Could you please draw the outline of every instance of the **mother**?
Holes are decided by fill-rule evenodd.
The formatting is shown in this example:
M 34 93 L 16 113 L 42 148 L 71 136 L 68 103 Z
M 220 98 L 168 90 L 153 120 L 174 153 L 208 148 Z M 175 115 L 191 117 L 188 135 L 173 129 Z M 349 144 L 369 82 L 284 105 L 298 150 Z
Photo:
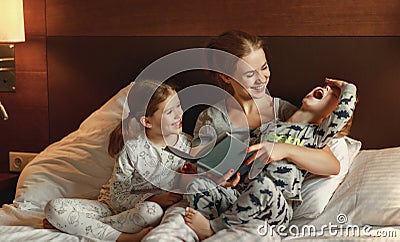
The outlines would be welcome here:
M 219 86 L 231 94 L 228 98 L 205 110 L 199 115 L 194 132 L 195 139 L 204 135 L 209 135 L 213 130 L 218 134 L 229 131 L 237 133 L 250 134 L 250 149 L 258 151 L 257 156 L 266 163 L 286 158 L 314 173 L 327 175 L 337 173 L 339 169 L 339 163 L 328 147 L 321 149 L 313 149 L 281 143 L 274 146 L 271 151 L 269 142 L 260 143 L 260 132 L 275 116 L 284 122 L 297 108 L 288 102 L 278 98 L 271 97 L 266 91 L 270 76 L 270 71 L 263 46 L 263 41 L 258 37 L 245 32 L 232 30 L 224 33 L 214 38 L 208 43 L 207 48 L 225 51 L 239 58 L 248 64 L 245 68 L 237 63 L 213 63 L 217 58 L 209 56 L 210 65 L 235 65 L 235 78 L 219 73 L 213 72 L 212 76 Z M 220 230 L 235 225 L 239 225 L 244 222 L 257 223 L 265 220 L 268 224 L 287 225 L 293 213 L 291 205 L 283 199 L 279 199 L 280 192 L 269 179 L 258 180 L 251 180 L 246 178 L 239 184 L 243 192 L 229 210 L 221 212 L 220 216 L 210 221 L 202 219 L 196 219 L 196 213 L 187 213 L 185 218 L 188 224 L 196 233 L 200 239 L 205 239 Z M 240 202 L 247 203 L 251 197 L 251 189 L 255 190 L 261 182 L 268 185 L 274 192 L 273 196 L 268 196 L 257 193 L 258 199 L 264 201 L 262 206 L 258 206 L 258 212 L 250 214 L 242 213 L 238 216 L 237 209 Z M 160 232 L 166 232 L 167 222 L 177 223 L 167 219 L 159 227 L 154 229 L 147 237 L 150 238 Z M 255 153 L 247 162 L 253 161 L 256 157 Z M 193 238 L 179 238 L 185 240 L 193 240 Z M 244 139 L 249 137 L 243 134 Z

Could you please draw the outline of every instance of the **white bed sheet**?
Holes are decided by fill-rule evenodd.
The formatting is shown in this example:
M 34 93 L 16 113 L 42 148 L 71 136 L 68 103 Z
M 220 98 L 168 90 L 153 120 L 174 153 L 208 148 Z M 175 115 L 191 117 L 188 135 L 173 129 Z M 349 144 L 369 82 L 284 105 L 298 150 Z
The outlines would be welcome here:
M 91 239 L 79 236 L 70 235 L 59 231 L 54 229 L 42 229 L 42 220 L 45 215 L 41 212 L 27 210 L 23 210 L 19 209 L 12 205 L 4 205 L 0 210 L 0 241 L 4 242 L 29 241 L 37 241 L 44 242 L 42 241 L 67 242 L 96 242 L 96 240 Z
M 12 205 L 4 205 L 0 210 L 0 241 L 4 242 L 11 241 L 45 241 L 66 242 L 68 241 L 93 242 L 99 241 L 85 237 L 71 235 L 52 229 L 42 229 L 43 212 L 27 210 L 22 210 Z M 318 236 L 309 236 L 295 235 L 284 237 L 280 237 L 276 235 L 274 237 L 260 236 L 255 228 L 247 226 L 240 226 L 221 231 L 204 242 L 252 241 L 257 241 L 261 242 L 268 241 L 361 241 L 375 242 L 388 241 L 400 241 L 400 226 L 386 226 L 384 227 L 372 226 L 369 232 L 371 236 L 361 232 L 359 236 L 350 235 L 346 235 L 345 231 L 343 232 L 338 231 L 334 233 L 325 230 L 324 233 L 318 232 Z M 145 238 L 144 242 L 175 241 L 183 241 L 187 242 L 194 241 L 198 241 L 196 235 L 189 227 L 185 225 L 182 215 L 184 211 L 185 204 L 178 204 L 172 207 L 164 218 L 164 220 L 169 222 L 157 227 L 150 235 Z

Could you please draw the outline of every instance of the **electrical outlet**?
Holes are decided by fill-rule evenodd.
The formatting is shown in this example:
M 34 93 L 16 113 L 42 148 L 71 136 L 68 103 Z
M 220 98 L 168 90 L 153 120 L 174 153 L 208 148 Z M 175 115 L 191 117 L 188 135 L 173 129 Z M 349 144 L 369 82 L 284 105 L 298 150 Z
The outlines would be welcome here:
M 20 152 L 16 152 L 10 151 L 9 154 L 9 168 L 10 172 L 21 172 L 26 165 L 38 155 L 38 153 Z

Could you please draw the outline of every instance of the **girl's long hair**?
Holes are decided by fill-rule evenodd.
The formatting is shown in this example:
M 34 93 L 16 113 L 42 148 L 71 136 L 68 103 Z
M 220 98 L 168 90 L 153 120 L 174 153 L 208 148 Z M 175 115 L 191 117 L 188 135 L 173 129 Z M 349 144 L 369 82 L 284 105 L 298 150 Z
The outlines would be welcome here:
M 114 158 L 120 153 L 123 148 L 125 131 L 131 130 L 131 125 L 138 125 L 142 127 L 140 123 L 140 118 L 144 116 L 147 117 L 151 117 L 158 109 L 158 105 L 167 99 L 175 90 L 172 86 L 158 81 L 150 80 L 145 80 L 141 81 L 136 81 L 128 93 L 127 101 L 129 109 L 129 113 L 126 118 L 119 123 L 111 133 L 109 137 L 108 154 Z

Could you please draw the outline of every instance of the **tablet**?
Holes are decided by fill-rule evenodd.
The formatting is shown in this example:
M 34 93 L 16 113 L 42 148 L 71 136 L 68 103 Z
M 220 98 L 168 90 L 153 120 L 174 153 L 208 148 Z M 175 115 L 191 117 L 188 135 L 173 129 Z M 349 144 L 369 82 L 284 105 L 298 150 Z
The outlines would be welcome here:
M 246 153 L 246 149 L 248 148 L 248 144 L 245 143 L 236 138 L 235 136 L 229 133 L 225 133 L 222 137 L 218 137 L 219 142 L 214 141 L 211 143 L 215 146 L 210 148 L 209 144 L 204 145 L 205 149 L 197 149 L 195 153 L 198 155 L 194 156 L 192 154 L 183 152 L 172 147 L 167 147 L 166 150 L 172 153 L 181 158 L 197 164 L 200 167 L 206 170 L 211 172 L 218 177 L 222 176 L 227 173 L 231 169 L 235 170 L 234 176 L 239 171 L 241 175 L 245 175 L 250 169 L 250 166 L 247 166 L 242 163 L 253 153 Z M 205 154 L 201 156 L 198 154 Z

